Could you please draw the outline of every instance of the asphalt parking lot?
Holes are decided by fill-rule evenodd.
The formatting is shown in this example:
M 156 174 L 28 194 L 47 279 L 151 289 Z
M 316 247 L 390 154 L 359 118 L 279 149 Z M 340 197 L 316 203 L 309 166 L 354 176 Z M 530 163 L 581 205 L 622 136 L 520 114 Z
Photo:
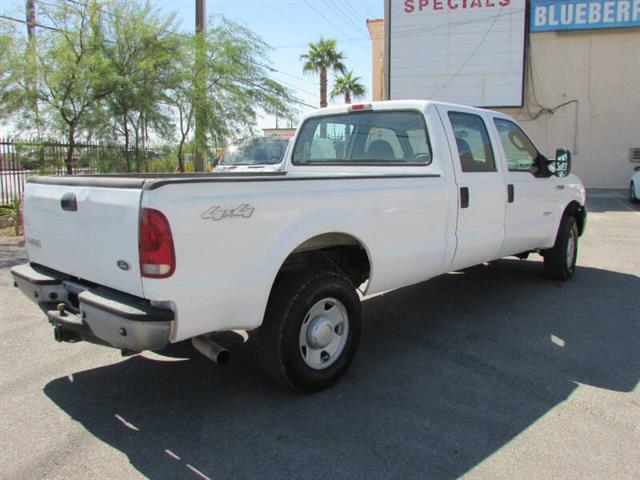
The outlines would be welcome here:
M 321 393 L 304 397 L 275 388 L 262 373 L 251 345 L 236 344 L 230 365 L 221 368 L 203 359 L 183 360 L 147 354 L 124 358 L 117 351 L 86 344 L 57 344 L 39 309 L 10 285 L 9 266 L 26 261 L 22 246 L 0 246 L 0 477 L 10 479 L 106 479 L 135 478 L 235 479 L 434 478 L 640 478 L 640 210 L 622 199 L 595 195 L 590 199 L 587 232 L 581 239 L 577 273 L 567 284 L 546 280 L 537 257 L 527 261 L 505 259 L 364 301 L 364 329 L 357 358 L 341 384 Z

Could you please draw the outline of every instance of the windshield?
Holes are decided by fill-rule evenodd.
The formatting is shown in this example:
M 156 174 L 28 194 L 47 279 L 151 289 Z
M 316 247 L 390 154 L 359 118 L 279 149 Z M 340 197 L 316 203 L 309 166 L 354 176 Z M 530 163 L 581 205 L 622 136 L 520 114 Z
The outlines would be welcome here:
M 288 139 L 258 138 L 253 138 L 232 146 L 226 152 L 220 163 L 222 165 L 267 165 L 276 164 L 282 161 L 288 143 Z

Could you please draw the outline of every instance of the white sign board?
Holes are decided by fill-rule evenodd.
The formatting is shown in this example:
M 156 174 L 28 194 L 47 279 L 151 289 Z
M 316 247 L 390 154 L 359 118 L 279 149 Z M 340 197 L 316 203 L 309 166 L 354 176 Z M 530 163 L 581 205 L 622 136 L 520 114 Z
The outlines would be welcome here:
M 389 27 L 389 99 L 431 99 L 483 107 L 516 107 L 522 105 L 523 89 L 525 22 L 525 0 L 386 0 L 391 3 L 387 10 L 387 20 Z

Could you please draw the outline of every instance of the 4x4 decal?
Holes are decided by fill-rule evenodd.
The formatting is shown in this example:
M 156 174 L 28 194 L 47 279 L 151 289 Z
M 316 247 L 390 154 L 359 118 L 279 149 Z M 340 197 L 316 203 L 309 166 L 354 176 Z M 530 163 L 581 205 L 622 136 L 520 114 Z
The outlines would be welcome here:
M 211 207 L 201 214 L 201 218 L 207 220 L 219 221 L 228 218 L 250 218 L 255 210 L 250 204 L 243 204 L 235 208 L 226 209 L 216 206 Z

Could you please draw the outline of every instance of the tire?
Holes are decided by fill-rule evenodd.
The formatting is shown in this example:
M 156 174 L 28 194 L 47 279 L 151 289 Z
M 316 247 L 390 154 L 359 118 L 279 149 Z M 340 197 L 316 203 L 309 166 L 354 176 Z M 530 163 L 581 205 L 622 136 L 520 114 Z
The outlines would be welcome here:
M 263 324 L 258 330 L 256 338 L 259 357 L 266 372 L 279 383 L 303 392 L 319 391 L 336 383 L 345 372 L 355 355 L 361 329 L 361 305 L 354 286 L 346 277 L 337 273 L 316 271 L 302 274 L 285 274 L 277 278 L 268 303 Z
M 629 192 L 629 201 L 632 203 L 640 203 L 640 201 L 636 195 L 635 191 L 635 187 L 633 182 L 630 183 Z
M 544 252 L 544 270 L 547 276 L 556 280 L 567 280 L 574 276 L 577 257 L 578 245 L 578 228 L 574 217 L 570 216 L 564 216 L 560 225 L 554 246 Z

